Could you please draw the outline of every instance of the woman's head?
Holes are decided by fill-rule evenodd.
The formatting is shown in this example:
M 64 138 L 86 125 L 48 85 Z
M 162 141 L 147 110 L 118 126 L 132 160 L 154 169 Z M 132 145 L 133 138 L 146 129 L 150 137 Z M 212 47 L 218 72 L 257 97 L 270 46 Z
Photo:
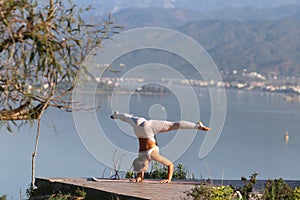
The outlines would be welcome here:
M 144 153 L 140 154 L 139 154 L 138 158 L 137 158 L 134 160 L 132 166 L 133 164 L 133 169 L 134 171 L 140 173 L 138 172 L 146 171 L 148 170 L 149 164 L 149 160 L 147 154 L 142 154 Z

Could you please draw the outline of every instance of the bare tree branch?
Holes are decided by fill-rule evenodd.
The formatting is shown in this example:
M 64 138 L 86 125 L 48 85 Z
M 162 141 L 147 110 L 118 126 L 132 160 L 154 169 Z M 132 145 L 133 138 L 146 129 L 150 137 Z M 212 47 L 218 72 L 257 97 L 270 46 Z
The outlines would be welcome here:
M 70 93 L 74 88 L 77 73 L 85 67 L 80 64 L 93 49 L 100 46 L 103 40 L 110 38 L 110 36 L 117 33 L 115 29 L 111 27 L 113 23 L 109 20 L 100 25 L 94 25 L 85 21 L 81 15 L 85 11 L 89 11 L 90 8 L 85 9 L 81 9 L 72 4 L 67 4 L 62 0 L 49 0 L 49 4 L 44 7 L 39 7 L 36 0 L 21 0 L 23 1 L 12 0 L 0 1 L 0 108 L 0 124 L 5 124 L 10 132 L 11 130 L 10 122 L 14 125 L 16 125 L 15 121 L 21 121 L 21 125 L 25 122 L 34 120 L 38 123 L 34 150 L 32 154 L 32 189 L 34 185 L 35 160 L 38 148 L 38 142 L 40 134 L 40 124 L 44 111 L 50 107 L 56 108 L 66 111 L 72 111 L 71 103 L 76 103 L 79 109 L 95 109 L 99 108 L 86 107 L 78 102 L 73 102 L 70 98 Z
M 89 8 L 85 9 L 80 9 L 77 5 L 67 4 L 61 0 L 49 0 L 49 4 L 42 8 L 39 7 L 35 1 L 27 0 L 18 1 L 12 0 L 5 1 L 0 1 L 0 33 L 2 37 L 0 39 L 0 120 L 25 120 L 36 119 L 36 113 L 38 114 L 37 106 L 49 100 L 48 107 L 55 107 L 62 110 L 70 111 L 72 102 L 68 97 L 73 89 L 77 72 L 84 69 L 80 64 L 93 49 L 100 46 L 103 40 L 107 39 L 116 32 L 109 17 L 101 26 L 92 24 L 85 21 L 81 16 L 83 11 L 89 11 Z M 78 102 L 78 109 L 85 107 Z M 50 95 L 52 88 L 55 91 Z M 120 27 L 116 26 L 118 31 Z

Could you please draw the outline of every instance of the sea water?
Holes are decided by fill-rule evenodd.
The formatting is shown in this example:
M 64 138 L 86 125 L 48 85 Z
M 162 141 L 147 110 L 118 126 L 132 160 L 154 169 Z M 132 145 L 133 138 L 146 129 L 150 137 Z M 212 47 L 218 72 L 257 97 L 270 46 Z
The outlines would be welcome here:
M 209 154 L 203 160 L 198 157 L 199 149 L 207 132 L 199 131 L 188 148 L 179 159 L 175 160 L 175 164 L 182 163 L 189 172 L 197 178 L 224 179 L 239 179 L 243 176 L 247 177 L 254 172 L 259 173 L 257 179 L 279 178 L 299 180 L 300 176 L 299 168 L 300 164 L 299 154 L 300 150 L 300 102 L 285 101 L 283 94 L 254 91 L 227 90 L 225 99 L 227 107 L 225 122 L 219 140 Z M 110 166 L 105 166 L 90 153 L 81 141 L 74 124 L 72 113 L 67 113 L 54 109 L 48 109 L 43 119 L 36 161 L 36 177 L 110 177 L 113 164 L 113 158 Z M 23 199 L 25 197 L 25 190 L 29 186 L 31 178 L 31 155 L 35 145 L 36 123 L 30 126 L 29 124 L 19 129 L 15 128 L 13 133 L 8 133 L 2 126 L 0 140 L 0 196 L 6 194 L 8 198 L 18 199 L 21 191 Z M 186 116 L 187 120 L 196 121 L 200 119 L 193 119 L 196 108 L 189 106 L 189 102 L 180 102 L 175 95 L 139 94 L 131 96 L 129 102 L 124 102 L 130 112 L 148 118 L 159 118 L 174 121 L 181 119 L 182 108 L 187 109 L 191 116 Z M 137 151 L 137 139 L 132 135 L 124 134 L 114 121 L 109 118 L 112 111 L 112 105 L 111 94 L 97 94 L 96 98 L 100 108 L 96 115 L 100 124 L 110 141 L 119 147 L 131 151 Z M 196 88 L 201 120 L 206 124 L 210 125 L 211 113 L 211 105 L 210 96 L 207 90 L 203 88 Z M 158 140 L 161 148 L 166 147 L 171 140 L 177 135 L 175 131 L 158 135 Z M 289 142 L 285 141 L 284 136 L 287 131 L 289 135 Z M 117 98 L 122 102 L 123 94 L 117 94 Z M 184 132 L 185 136 L 189 138 L 189 132 Z M 113 105 L 113 108 L 118 108 L 118 105 Z

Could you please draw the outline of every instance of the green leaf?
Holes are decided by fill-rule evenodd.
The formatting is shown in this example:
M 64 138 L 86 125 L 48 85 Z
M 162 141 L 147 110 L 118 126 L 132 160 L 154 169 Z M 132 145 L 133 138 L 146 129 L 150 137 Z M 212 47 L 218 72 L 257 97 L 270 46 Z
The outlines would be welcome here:
M 11 127 L 9 123 L 7 123 L 6 126 L 7 130 L 11 133 L 13 133 L 12 127 Z
M 30 54 L 29 60 L 29 64 L 31 64 L 34 59 L 36 52 L 37 51 L 32 50 Z
M 7 19 L 3 18 L 2 21 L 5 26 L 9 26 L 9 21 L 8 23 Z

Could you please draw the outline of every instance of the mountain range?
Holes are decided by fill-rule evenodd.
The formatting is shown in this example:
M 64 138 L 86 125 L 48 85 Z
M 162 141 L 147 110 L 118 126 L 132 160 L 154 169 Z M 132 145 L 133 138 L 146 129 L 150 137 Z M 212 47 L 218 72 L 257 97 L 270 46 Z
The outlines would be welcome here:
M 250 0 L 238 1 L 240 0 L 213 0 L 209 1 L 193 0 L 140 0 L 134 1 L 128 0 L 107 2 L 106 0 L 95 3 L 94 8 L 100 6 L 113 8 L 112 20 L 115 24 L 123 26 L 125 30 L 137 27 L 153 26 L 171 28 L 186 34 L 200 43 L 209 53 L 219 68 L 232 70 L 236 69 L 239 70 L 246 69 L 266 74 L 293 76 L 299 77 L 300 71 L 300 1 L 290 0 L 266 0 L 262 1 Z M 97 10 L 99 16 L 101 12 Z
M 300 19 L 290 18 L 283 18 L 285 19 L 270 21 L 250 21 L 244 22 L 224 20 L 203 20 L 191 23 L 177 28 L 180 31 L 190 36 L 199 42 L 209 53 L 219 67 L 231 69 L 247 69 L 251 71 L 257 71 L 266 74 L 271 74 L 291 76 L 294 75 L 299 76 L 300 72 Z

